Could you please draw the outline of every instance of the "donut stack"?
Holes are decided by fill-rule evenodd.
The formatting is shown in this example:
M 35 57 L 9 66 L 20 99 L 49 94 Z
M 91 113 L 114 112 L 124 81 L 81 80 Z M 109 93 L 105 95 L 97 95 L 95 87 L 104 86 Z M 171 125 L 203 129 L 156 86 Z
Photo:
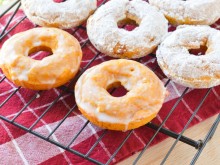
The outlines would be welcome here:
M 82 114 L 93 123 L 103 128 L 114 130 L 127 130 L 136 128 L 141 126 L 152 120 L 157 114 L 161 108 L 167 92 L 161 80 L 148 68 L 144 65 L 130 59 L 134 59 L 146 56 L 156 50 L 156 55 L 159 66 L 167 76 L 176 82 L 185 86 L 195 88 L 208 88 L 220 84 L 220 32 L 208 26 L 217 21 L 220 17 L 220 0 L 196 0 L 192 1 L 172 0 L 149 0 L 149 3 L 142 0 L 110 0 L 96 10 L 97 6 L 97 0 L 70 0 L 59 3 L 49 0 L 21 0 L 24 12 L 29 19 L 34 23 L 43 27 L 29 30 L 15 35 L 5 42 L 0 52 L 0 66 L 7 78 L 19 86 L 35 90 L 47 90 L 65 84 L 75 76 L 79 68 L 82 57 L 82 52 L 79 42 L 72 35 L 60 29 L 66 29 L 78 26 L 87 20 L 87 31 L 89 39 L 96 49 L 106 55 L 116 58 L 122 58 L 108 61 L 86 70 L 78 80 L 75 86 L 75 96 L 77 105 Z M 49 51 L 54 55 L 46 57 L 40 61 L 35 60 L 27 57 L 32 53 L 40 50 L 45 50 Z M 121 85 L 129 92 L 121 97 L 113 97 L 106 91 L 110 88 L 116 88 Z M 204 56 L 196 56 L 190 53 L 192 49 L 199 49 L 202 47 L 208 47 Z M 118 27 L 126 24 L 133 24 L 138 27 L 130 31 Z M 168 23 L 178 27 L 176 31 L 168 33 Z

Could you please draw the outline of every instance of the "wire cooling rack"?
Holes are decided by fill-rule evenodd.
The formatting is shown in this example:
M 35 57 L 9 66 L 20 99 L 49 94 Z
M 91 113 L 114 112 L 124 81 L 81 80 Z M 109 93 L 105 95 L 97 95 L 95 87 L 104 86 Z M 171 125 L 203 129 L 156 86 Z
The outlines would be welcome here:
M 132 134 L 133 130 L 129 132 L 120 144 L 120 145 L 116 147 L 114 152 L 107 162 L 103 163 L 98 160 L 90 157 L 90 153 L 93 151 L 100 141 L 104 138 L 108 131 L 107 129 L 102 133 L 93 145 L 91 145 L 89 151 L 85 154 L 77 150 L 70 147 L 73 142 L 77 139 L 85 128 L 89 123 L 89 121 L 86 122 L 67 145 L 65 145 L 54 140 L 50 138 L 54 133 L 70 115 L 77 107 L 75 105 L 66 113 L 61 121 L 51 130 L 50 134 L 46 136 L 37 132 L 33 129 L 46 114 L 56 105 L 58 101 L 65 93 L 74 94 L 74 91 L 70 88 L 84 72 L 88 68 L 91 66 L 94 61 L 98 58 L 101 53 L 99 51 L 80 71 L 76 77 L 66 86 L 61 86 L 60 88 L 62 91 L 46 109 L 33 123 L 30 127 L 25 126 L 15 121 L 25 110 L 29 105 L 37 99 L 39 95 L 41 95 L 42 91 L 37 91 L 27 102 L 25 106 L 18 110 L 16 115 L 11 119 L 7 118 L 6 116 L 0 115 L 0 118 L 5 121 L 44 140 L 53 144 L 85 159 L 96 164 L 110 164 L 122 147 L 126 142 Z M 170 117 L 187 92 L 188 92 L 189 88 L 185 88 L 171 109 L 170 109 L 160 125 L 155 124 L 151 122 L 145 126 L 152 129 L 156 131 L 155 132 L 149 141 L 145 145 L 145 146 L 134 161 L 133 164 L 137 164 L 137 163 L 145 151 L 147 150 L 159 133 L 161 133 L 173 138 L 176 139 L 160 164 L 164 164 L 178 142 L 180 141 L 197 149 L 197 153 L 193 157 L 191 164 L 195 164 L 196 161 L 200 155 L 204 148 L 208 142 L 213 136 L 218 125 L 220 121 L 220 114 L 217 118 L 211 127 L 206 136 L 203 140 L 195 140 L 182 135 L 195 117 L 197 113 L 210 93 L 212 89 L 208 89 L 207 91 L 196 108 L 180 133 L 174 132 L 164 127 L 165 123 Z M 21 5 L 19 0 L 17 0 L 0 15 L 0 19 L 6 14 L 14 7 L 13 13 L 9 19 L 7 23 L 3 29 L 0 33 L 0 42 L 14 29 L 26 19 L 26 15 L 18 20 L 16 24 L 7 29 L 10 25 L 14 17 Z M 5 104 L 22 88 L 18 86 L 4 101 L 0 102 L 0 108 L 4 108 Z M 74 30 L 73 34 L 80 30 L 84 31 L 87 29 L 83 26 L 80 26 Z M 83 49 L 90 42 L 87 38 L 86 40 L 81 46 Z M 6 77 L 4 77 L 0 80 L 0 84 L 6 81 Z M 150 69 L 154 70 L 153 71 L 157 70 L 158 66 Z M 171 81 L 169 80 L 165 84 L 166 87 Z M 101 3 L 107 2 L 105 0 Z

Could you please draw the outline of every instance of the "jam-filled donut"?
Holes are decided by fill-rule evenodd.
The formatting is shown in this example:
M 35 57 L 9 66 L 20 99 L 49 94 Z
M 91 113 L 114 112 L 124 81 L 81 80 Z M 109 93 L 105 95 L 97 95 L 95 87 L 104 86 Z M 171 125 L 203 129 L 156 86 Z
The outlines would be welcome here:
M 65 29 L 78 26 L 83 23 L 96 8 L 97 6 L 97 0 L 68 0 L 64 2 L 60 3 L 57 3 L 52 0 L 21 0 L 22 4 L 22 7 L 27 17 L 34 23 L 41 26 L 50 27 L 55 27 Z
M 181 24 L 202 25 L 210 25 L 217 21 L 220 17 L 220 1 L 218 0 L 184 0 L 186 1 L 180 0 L 148 0 L 151 5 L 155 6 L 161 10 L 164 14 L 171 24 L 177 25 Z
M 133 1 L 125 0 L 112 0 L 101 6 L 88 20 L 87 23 L 87 30 L 89 38 L 92 43 L 98 50 L 107 55 L 118 58 L 125 58 L 130 59 L 142 57 L 152 52 L 157 46 L 161 41 L 163 37 L 168 31 L 168 22 L 165 18 L 162 13 L 158 12 L 154 7 L 150 6 L 147 2 L 140 0 L 131 0 Z M 118 23 L 124 23 L 129 20 L 133 20 L 140 26 L 131 31 L 126 31 L 128 30 L 118 28 Z
M 164 100 L 166 91 L 163 84 L 155 74 L 149 69 L 145 66 L 137 62 L 130 60 L 122 59 L 117 60 L 112 60 L 105 62 L 90 69 L 85 72 L 79 79 L 76 84 L 75 89 L 75 96 L 76 102 L 80 110 L 85 117 L 93 123 L 103 128 L 106 128 L 112 130 L 127 130 L 139 127 L 145 124 L 150 121 L 156 116 L 162 105 Z M 121 85 L 128 90 L 127 94 L 121 97 L 114 97 L 107 92 L 107 89 Z
M 220 83 L 220 31 L 219 31 L 208 26 L 184 26 L 171 33 L 161 44 L 158 49 L 156 53 L 157 59 L 160 66 L 164 73 L 170 78 L 176 82 L 185 86 L 195 88 L 207 88 L 219 85 Z M 207 48 L 205 55 L 196 56 L 190 53 L 190 51 L 201 48 L 206 46 Z
M 77 72 L 79 68 L 82 56 L 82 52 L 78 41 L 71 35 L 65 31 L 54 28 L 37 28 L 16 34 L 10 38 L 4 43 L 0 52 L 0 66 L 7 78 L 16 84 L 16 85 L 35 90 L 44 90 L 59 86 L 64 84 L 74 77 Z M 28 57 L 28 55 L 35 52 L 42 51 L 42 50 L 51 51 L 53 54 L 44 58 L 41 60 L 36 60 Z

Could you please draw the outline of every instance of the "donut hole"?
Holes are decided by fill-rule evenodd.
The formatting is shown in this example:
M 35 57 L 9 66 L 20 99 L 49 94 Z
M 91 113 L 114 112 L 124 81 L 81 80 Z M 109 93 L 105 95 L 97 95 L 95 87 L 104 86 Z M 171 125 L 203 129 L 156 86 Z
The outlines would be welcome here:
M 134 70 L 134 68 L 130 68 L 130 71 L 133 72 Z
M 52 0 L 56 3 L 61 3 L 66 1 L 68 0 Z
M 200 48 L 196 49 L 189 49 L 189 52 L 190 54 L 198 56 L 205 55 L 208 48 L 206 45 L 200 45 Z
M 122 82 L 117 81 L 119 82 L 115 82 L 111 84 L 107 87 L 107 90 L 110 95 L 114 97 L 122 97 L 126 95 L 129 91 L 120 83 Z
M 28 55 L 30 58 L 37 60 L 41 60 L 46 57 L 53 54 L 52 49 L 48 47 L 44 46 L 39 46 L 37 47 L 33 47 L 33 48 L 29 50 Z
M 128 31 L 132 31 L 140 25 L 134 20 L 129 18 L 126 18 L 117 22 L 118 28 L 127 30 Z

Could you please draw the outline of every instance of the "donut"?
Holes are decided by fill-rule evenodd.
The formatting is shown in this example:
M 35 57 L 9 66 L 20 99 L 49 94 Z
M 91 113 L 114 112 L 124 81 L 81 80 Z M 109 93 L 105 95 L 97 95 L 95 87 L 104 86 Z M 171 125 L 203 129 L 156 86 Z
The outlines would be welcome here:
M 159 65 L 165 74 L 174 81 L 185 86 L 193 88 L 209 88 L 220 84 L 220 31 L 204 25 L 190 25 L 192 26 L 187 25 L 181 26 L 175 31 L 170 34 L 161 44 L 158 49 L 156 53 L 157 60 Z M 195 56 L 197 55 L 190 54 L 190 50 L 194 49 L 198 49 L 205 46 L 207 47 L 205 55 Z
M 169 21 L 171 24 L 176 25 L 186 24 L 191 25 L 210 25 L 216 22 L 220 17 L 220 9 L 219 11 L 220 5 L 220 1 L 218 0 L 189 0 L 185 1 L 181 0 L 149 0 L 149 3 L 154 6 L 161 10 L 161 11 Z
M 154 7 L 150 6 L 147 2 L 140 0 L 135 0 L 131 1 L 127 0 L 111 0 L 97 9 L 95 13 L 88 19 L 87 24 L 87 32 L 90 40 L 93 45 L 101 52 L 105 54 L 116 58 L 120 58 L 131 59 L 142 57 L 146 55 L 151 53 L 157 46 L 161 41 L 164 35 L 168 33 L 168 22 L 165 18 L 162 13 L 158 12 Z M 118 24 L 125 23 L 133 22 L 135 21 L 139 26 L 132 31 L 126 31 L 128 30 L 118 28 Z
M 149 122 L 156 116 L 162 105 L 165 97 L 166 90 L 163 84 L 159 79 L 152 71 L 142 64 L 131 60 L 121 59 L 116 60 L 111 60 L 100 64 L 87 70 L 78 80 L 75 87 L 75 98 L 79 109 L 85 117 L 93 123 L 102 128 L 113 130 L 121 130 L 123 131 L 133 129 L 141 126 Z M 108 88 L 117 87 L 121 85 L 128 90 L 127 94 L 121 97 L 114 97 L 107 92 Z
M 55 27 L 63 29 L 66 29 L 78 26 L 82 24 L 93 12 L 97 7 L 97 1 L 95 0 L 69 0 L 61 3 L 57 3 L 52 0 L 21 0 L 23 10 L 27 17 L 34 23 L 41 26 L 46 27 Z
M 82 56 L 82 52 L 79 43 L 73 36 L 66 32 L 62 30 L 54 28 L 35 28 L 30 30 L 16 34 L 10 38 L 4 43 L 0 52 L 0 66 L 3 72 L 8 79 L 18 86 L 35 90 L 45 90 L 60 86 L 64 84 L 74 77 L 77 72 L 79 68 Z M 27 56 L 33 53 L 39 51 L 48 51 L 54 53 L 51 55 L 46 57 L 41 60 L 36 60 Z

